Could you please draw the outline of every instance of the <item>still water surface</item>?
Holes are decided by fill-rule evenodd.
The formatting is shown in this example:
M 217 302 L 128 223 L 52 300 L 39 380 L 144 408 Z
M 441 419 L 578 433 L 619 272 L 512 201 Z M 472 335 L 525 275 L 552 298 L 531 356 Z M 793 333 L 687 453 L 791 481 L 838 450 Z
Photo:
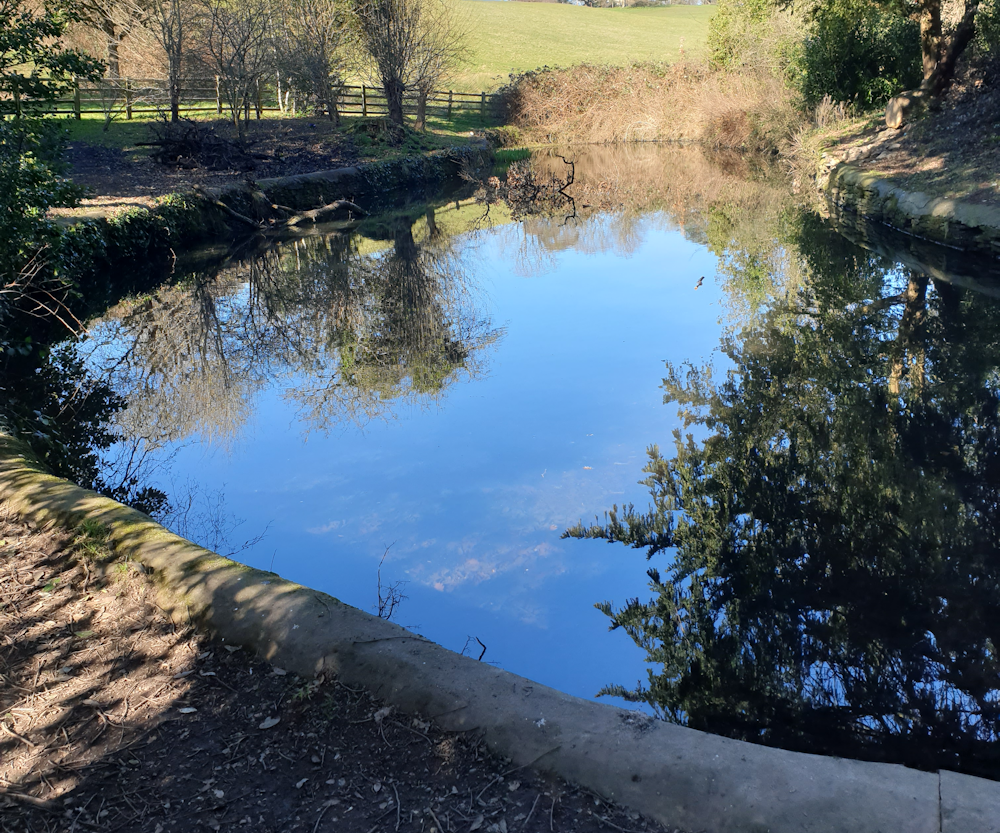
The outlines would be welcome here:
M 151 480 L 180 502 L 196 483 L 196 503 L 224 499 L 224 513 L 245 520 L 229 537 L 232 543 L 266 532 L 239 560 L 328 592 L 367 611 L 377 609 L 379 560 L 383 587 L 399 582 L 403 599 L 393 619 L 454 650 L 480 655 L 479 640 L 488 647 L 483 660 L 587 698 L 609 682 L 634 681 L 645 675 L 642 652 L 621 634 L 607 635 L 608 622 L 593 603 L 642 594 L 647 583 L 643 555 L 597 543 L 560 540 L 563 530 L 582 519 L 591 520 L 613 504 L 643 500 L 645 491 L 637 482 L 649 442 L 668 435 L 677 422 L 661 403 L 664 360 L 708 359 L 718 345 L 722 313 L 713 256 L 654 213 L 635 223 L 625 241 L 615 240 L 614 218 L 598 217 L 573 230 L 570 244 L 540 248 L 545 260 L 524 257 L 524 245 L 540 245 L 518 224 L 448 238 L 445 253 L 417 252 L 412 269 L 434 274 L 410 280 L 434 282 L 432 322 L 468 352 L 441 382 L 407 377 L 429 375 L 413 354 L 406 372 L 389 380 L 358 372 L 354 385 L 335 379 L 345 362 L 316 343 L 325 336 L 301 329 L 301 319 L 331 310 L 305 302 L 291 312 L 293 335 L 249 326 L 263 281 L 246 263 L 229 269 L 196 299 L 188 287 L 160 295 L 152 302 L 171 308 L 163 328 L 181 328 L 192 307 L 215 306 L 210 323 L 199 317 L 188 346 L 156 346 L 149 310 L 96 326 L 91 337 L 107 364 L 118 363 L 119 386 L 137 403 L 130 418 L 136 434 L 163 436 L 160 407 L 187 409 L 188 432 L 169 437 L 160 456 L 171 455 L 168 469 Z M 315 284 L 329 278 L 348 259 L 359 258 L 375 271 L 414 253 L 396 239 L 371 256 L 325 246 L 315 239 L 281 246 L 269 281 Z M 400 359 L 400 341 L 420 342 L 420 334 L 391 332 L 408 324 L 366 307 L 354 324 L 376 360 Z M 164 372 L 130 363 L 171 350 L 192 358 Z M 461 290 L 443 290 L 439 281 L 465 282 Z M 557 236 L 567 230 L 545 223 L 546 231 Z
M 840 234 L 762 181 L 713 171 L 705 159 L 600 160 L 599 171 L 668 171 L 653 200 L 630 185 L 634 211 L 477 225 L 478 206 L 445 205 L 366 223 L 354 235 L 331 229 L 202 266 L 149 296 L 121 304 L 93 324 L 86 346 L 90 363 L 128 399 L 120 430 L 149 452 L 142 478 L 171 497 L 169 525 L 211 547 L 374 612 L 395 592 L 394 620 L 452 648 L 548 684 L 587 698 L 609 685 L 662 716 L 735 737 L 802 749 L 1000 775 L 1000 511 L 1000 309 L 993 265 L 909 243 L 855 223 Z M 632 503 L 620 527 L 577 531 L 634 545 L 561 538 L 566 529 Z M 609 186 L 602 178 L 584 197 L 597 203 Z M 594 604 L 608 600 L 619 631 Z

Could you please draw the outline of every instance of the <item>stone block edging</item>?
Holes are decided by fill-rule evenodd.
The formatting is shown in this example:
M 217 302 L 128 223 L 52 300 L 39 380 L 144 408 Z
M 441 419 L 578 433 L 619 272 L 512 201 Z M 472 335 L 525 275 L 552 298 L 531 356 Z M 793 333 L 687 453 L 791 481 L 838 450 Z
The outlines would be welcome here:
M 44 472 L 20 441 L 0 433 L 0 496 L 29 523 L 75 527 L 88 518 L 106 525 L 115 554 L 140 562 L 160 589 L 161 604 L 174 618 L 190 619 L 229 642 L 248 647 L 279 666 L 307 677 L 324 671 L 351 685 L 361 685 L 405 712 L 422 714 L 446 730 L 479 732 L 491 748 L 515 762 L 554 773 L 634 809 L 672 829 L 716 833 L 1000 833 L 1000 783 L 948 772 L 926 773 L 895 765 L 862 762 L 786 751 L 733 740 L 658 721 L 641 714 L 571 696 L 456 653 L 325 594 L 225 559 L 166 530 L 146 515 Z
M 904 232 L 955 248 L 983 251 L 1000 257 L 1000 207 L 973 203 L 962 199 L 935 198 L 921 192 L 913 192 L 903 189 L 892 180 L 849 164 L 840 163 L 817 178 L 817 185 L 836 206 L 845 207 Z

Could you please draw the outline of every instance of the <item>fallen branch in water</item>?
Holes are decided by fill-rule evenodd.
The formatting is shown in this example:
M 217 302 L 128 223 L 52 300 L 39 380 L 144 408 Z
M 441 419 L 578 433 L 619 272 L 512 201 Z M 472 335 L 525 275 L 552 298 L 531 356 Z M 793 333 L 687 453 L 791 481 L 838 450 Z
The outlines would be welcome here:
M 261 228 L 263 224 L 237 212 L 221 201 L 209 195 L 201 186 L 196 185 L 192 187 L 196 194 L 221 210 L 229 216 L 240 222 L 251 226 L 255 228 Z
M 346 210 L 353 214 L 360 216 L 367 216 L 367 212 L 351 201 L 342 199 L 315 209 L 297 213 L 278 225 L 295 226 L 310 223 L 321 223 L 328 219 L 336 212 Z
M 281 219 L 255 220 L 236 211 L 220 200 L 210 195 L 203 187 L 195 185 L 193 189 L 196 194 L 221 210 L 226 214 L 241 223 L 257 229 L 268 228 L 277 229 L 307 224 L 317 224 L 332 218 L 332 215 L 345 210 L 356 216 L 367 216 L 367 212 L 352 201 L 344 199 L 338 200 L 318 208 L 296 213 L 290 207 L 268 203 L 270 208 L 287 216 Z M 258 192 L 264 198 L 263 192 Z

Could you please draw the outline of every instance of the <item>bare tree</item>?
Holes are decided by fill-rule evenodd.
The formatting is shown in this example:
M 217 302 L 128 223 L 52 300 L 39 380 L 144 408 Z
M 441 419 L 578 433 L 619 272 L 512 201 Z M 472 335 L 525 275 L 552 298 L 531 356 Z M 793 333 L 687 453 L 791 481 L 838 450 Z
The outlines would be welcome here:
M 423 131 L 426 125 L 426 106 L 428 97 L 435 87 L 440 87 L 456 65 L 462 61 L 465 55 L 464 30 L 460 23 L 454 6 L 446 0 L 425 0 L 421 23 L 422 33 L 418 45 L 413 75 L 413 87 L 417 94 L 417 109 L 414 128 Z
M 107 77 L 114 79 L 121 77 L 120 47 L 123 40 L 136 26 L 140 25 L 144 10 L 143 1 L 135 2 L 128 0 L 77 0 L 73 7 L 83 23 L 100 32 L 105 42 Z
M 352 7 L 353 25 L 360 45 L 367 57 L 370 72 L 386 96 L 389 119 L 399 125 L 403 125 L 403 96 L 409 90 L 417 92 L 426 110 L 426 97 L 432 87 L 460 57 L 462 36 L 455 23 L 455 17 L 445 0 L 354 0 Z M 418 123 L 422 125 L 423 117 L 418 112 Z
M 291 0 L 281 6 L 282 23 L 278 49 L 278 63 L 281 71 L 296 92 L 314 100 L 318 108 L 326 113 L 330 120 L 339 123 L 337 101 L 340 88 L 343 84 L 342 75 L 346 42 L 346 11 L 342 0 Z
M 193 14 L 190 4 L 180 0 L 148 0 L 147 25 L 165 52 L 167 63 L 167 76 L 171 121 L 176 123 L 179 119 L 180 96 L 186 33 Z
M 220 92 L 230 109 L 232 119 L 241 141 L 245 138 L 246 123 L 249 119 L 251 102 L 256 100 L 261 78 L 274 67 L 274 58 L 270 8 L 267 0 L 204 0 L 204 43 L 212 66 L 219 78 Z

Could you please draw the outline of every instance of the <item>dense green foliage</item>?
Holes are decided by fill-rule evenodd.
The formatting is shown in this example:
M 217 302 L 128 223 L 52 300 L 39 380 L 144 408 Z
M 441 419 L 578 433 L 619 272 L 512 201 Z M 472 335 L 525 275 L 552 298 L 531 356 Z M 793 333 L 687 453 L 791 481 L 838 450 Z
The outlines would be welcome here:
M 982 57 L 988 58 L 992 64 L 1000 62 L 1000 0 L 982 0 L 976 20 L 976 38 L 974 46 L 977 53 Z
M 111 416 L 125 404 L 105 385 L 90 376 L 72 346 L 82 315 L 101 295 L 96 268 L 109 243 L 89 224 L 67 234 L 45 215 L 50 208 L 75 204 L 80 190 L 58 176 L 62 138 L 58 123 L 42 120 L 0 121 L 0 358 L 0 423 L 25 439 L 53 472 L 152 512 L 163 506 L 164 495 L 141 485 L 134 471 L 111 483 L 103 472 L 101 454 L 119 439 L 110 427 Z
M 865 2 L 825 6 L 818 9 L 801 53 L 799 88 L 807 104 L 815 104 L 828 95 L 835 101 L 849 102 L 863 110 L 883 105 L 896 93 L 919 86 L 922 76 L 920 53 L 919 26 L 914 20 L 896 11 Z
M 913 6 L 895 0 L 814 0 L 799 5 L 781 0 L 719 0 L 719 11 L 710 23 L 708 40 L 711 62 L 718 68 L 744 72 L 765 70 L 781 74 L 798 91 L 805 105 L 814 105 L 828 96 L 831 100 L 849 103 L 861 111 L 884 105 L 891 96 L 920 85 L 922 78 L 920 32 Z M 991 42 L 991 11 L 997 0 L 988 0 L 980 14 L 981 42 Z
M 739 69 L 744 65 L 748 47 L 767 38 L 778 8 L 776 0 L 720 0 L 717 13 L 709 23 L 707 45 L 710 61 L 716 68 Z
M 747 331 L 722 345 L 732 369 L 719 381 L 708 368 L 668 367 L 665 401 L 677 403 L 694 436 L 677 433 L 671 458 L 652 448 L 646 470 L 652 502 L 647 511 L 615 507 L 601 523 L 568 532 L 644 548 L 659 564 L 649 571 L 653 598 L 599 607 L 643 649 L 653 665 L 647 685 L 631 690 L 612 685 L 606 692 L 648 703 L 668 719 L 737 738 L 822 753 L 907 761 L 918 766 L 958 768 L 995 776 L 1000 772 L 998 687 L 1000 631 L 1000 401 L 997 303 L 919 274 L 906 272 L 804 219 L 786 243 L 806 254 L 809 280 L 802 291 L 771 305 Z
M 39 270 L 57 235 L 56 225 L 45 217 L 49 208 L 74 204 L 81 191 L 58 176 L 62 139 L 58 125 L 44 120 L 23 119 L 18 120 L 0 120 L 0 280 L 5 289 L 3 301 L 8 306 L 17 296 L 14 290 L 30 278 L 30 273 Z M 57 271 L 49 261 L 50 271 Z
M 22 100 L 22 106 L 29 109 L 60 94 L 74 75 L 87 78 L 98 78 L 103 68 L 101 62 L 79 51 L 63 48 L 59 40 L 68 25 L 79 18 L 71 5 L 60 3 L 50 4 L 37 13 L 18 0 L 0 0 L 0 91 L 13 99 L 16 93 Z

